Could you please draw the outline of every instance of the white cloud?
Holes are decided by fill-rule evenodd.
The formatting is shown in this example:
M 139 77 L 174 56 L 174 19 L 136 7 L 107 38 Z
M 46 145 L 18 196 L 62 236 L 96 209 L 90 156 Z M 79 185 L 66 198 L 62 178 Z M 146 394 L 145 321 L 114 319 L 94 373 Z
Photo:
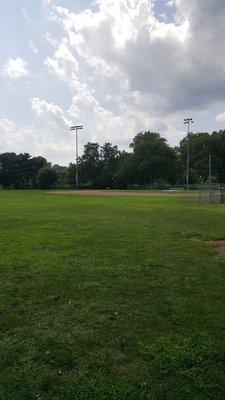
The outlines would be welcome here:
M 39 70 L 42 80 L 38 80 L 38 74 L 32 77 L 38 81 L 30 81 L 21 96 L 26 96 L 25 90 L 28 89 L 28 97 L 32 97 L 31 105 L 36 114 L 36 123 L 44 125 L 40 135 L 40 142 L 45 143 L 50 155 L 50 146 L 59 155 L 55 146 L 59 144 L 63 150 L 62 155 L 70 152 L 69 148 L 68 129 L 70 122 L 85 125 L 81 137 L 82 144 L 94 137 L 101 143 L 106 140 L 125 147 L 139 130 L 159 130 L 174 146 L 185 135 L 182 122 L 184 117 L 191 115 L 196 121 L 202 118 L 205 130 L 216 114 L 216 122 L 223 122 L 225 118 L 224 113 L 219 114 L 219 110 L 225 109 L 225 23 L 225 0 L 166 0 L 163 9 L 166 18 L 159 18 L 160 11 L 155 0 L 96 0 L 89 3 L 85 1 L 86 9 L 82 8 L 83 2 L 79 2 L 78 11 L 74 12 L 62 6 L 71 3 L 66 1 L 42 0 L 43 6 L 41 16 L 48 19 L 48 32 L 43 32 L 41 28 L 46 27 L 46 21 L 41 20 L 40 27 L 40 37 L 52 46 L 45 46 L 38 51 L 44 55 L 44 70 Z M 28 67 L 23 58 L 8 60 L 1 70 L 2 74 L 16 78 L 30 74 Z M 42 100 L 38 97 L 47 98 L 52 95 L 55 102 Z M 30 40 L 30 47 L 35 53 L 36 46 Z M 17 86 L 14 82 L 10 82 L 15 92 Z M 48 83 L 49 72 L 52 78 Z
M 1 149 L 4 149 L 5 152 L 13 152 L 11 151 L 20 152 L 24 152 L 29 151 L 33 152 L 32 147 L 34 143 L 39 144 L 38 137 L 38 132 L 34 128 L 24 127 L 18 127 L 15 122 L 5 118 L 0 120 L 0 129 L 1 133 L 0 138 Z
M 44 36 L 46 41 L 49 43 L 54 47 L 58 46 L 57 45 L 57 40 L 52 36 L 54 35 L 52 35 L 48 32 L 46 32 Z
M 224 0 L 193 0 L 176 0 L 176 2 L 169 2 L 169 5 L 177 4 L 176 23 L 167 23 L 157 20 L 154 13 L 153 1 L 145 0 L 97 0 L 99 9 L 96 11 L 86 10 L 76 14 L 64 8 L 52 5 L 51 9 L 56 21 L 60 24 L 67 33 L 71 46 L 84 58 L 85 62 L 102 74 L 110 76 L 109 70 L 118 80 L 122 75 L 126 76 L 130 91 L 137 91 L 148 94 L 150 107 L 154 97 L 159 96 L 162 101 L 162 111 L 170 112 L 179 109 L 195 108 L 200 109 L 215 100 L 225 99 L 225 58 L 224 43 L 225 27 L 224 23 L 225 11 L 225 5 Z
M 36 114 L 38 119 L 43 123 L 43 131 L 41 128 L 41 137 L 39 138 L 42 148 L 42 154 L 51 160 L 54 160 L 55 163 L 62 163 L 62 159 L 67 164 L 74 160 L 74 137 L 70 133 L 69 128 L 73 123 L 62 109 L 58 106 L 54 104 L 38 98 L 31 98 L 30 101 L 32 110 L 34 110 Z
M 225 120 L 225 110 L 224 112 L 219 114 L 219 115 L 216 116 L 215 121 L 218 122 L 224 122 Z
M 170 0 L 165 3 L 170 7 L 174 7 L 174 23 L 157 19 L 155 12 L 155 2 L 151 0 L 96 0 L 98 8 L 85 10 L 75 13 L 63 7 L 58 7 L 53 0 L 47 4 L 49 18 L 64 30 L 67 38 L 64 43 L 79 65 L 72 73 L 65 73 L 66 57 L 64 68 L 59 68 L 57 52 L 53 58 L 48 59 L 46 63 L 55 75 L 63 77 L 75 94 L 69 111 L 88 125 L 93 126 L 101 139 L 108 136 L 116 140 L 122 135 L 124 141 L 132 137 L 140 129 L 159 129 L 173 145 L 184 135 L 183 129 L 177 128 L 185 115 L 199 116 L 217 101 L 225 101 L 225 47 L 223 38 L 225 34 L 225 0 L 188 0 Z M 110 98 L 110 103 L 104 104 Z
M 2 75 L 5 75 L 11 77 L 9 78 L 17 79 L 23 77 L 29 76 L 30 75 L 26 61 L 25 61 L 20 57 L 19 57 L 15 59 L 10 58 L 7 63 L 3 65 L 2 70 Z
M 168 2 L 166 3 L 168 7 L 172 7 L 175 6 L 175 1 L 177 0 L 168 0 L 170 1 L 166 1 Z
M 40 155 L 56 163 L 62 163 L 63 159 L 66 165 L 74 159 L 74 138 L 68 134 L 66 138 L 60 131 L 60 124 L 55 125 L 55 131 L 52 125 L 42 129 L 42 130 L 37 129 L 32 126 L 23 126 L 19 127 L 15 122 L 5 118 L 0 120 L 0 129 L 1 133 L 0 138 L 0 146 L 3 152 L 10 152 L 23 153 L 27 152 L 34 156 Z M 41 111 L 42 115 L 45 111 Z
M 25 8 L 22 8 L 21 13 L 22 11 L 22 14 L 26 20 L 29 20 L 27 12 Z
M 88 138 L 93 136 L 93 127 L 100 141 L 109 140 L 119 143 L 125 143 L 132 139 L 133 135 L 139 131 L 147 129 L 155 130 L 162 129 L 168 137 L 167 128 L 171 134 L 171 127 L 165 118 L 158 120 L 154 113 L 159 108 L 167 108 L 166 99 L 162 99 L 160 94 L 150 92 L 148 83 L 151 73 L 147 77 L 149 66 L 146 60 L 148 56 L 149 49 L 157 47 L 168 36 L 181 47 L 187 34 L 188 26 L 186 21 L 182 22 L 179 26 L 158 22 L 154 16 L 153 3 L 146 0 L 139 1 L 135 0 L 125 0 L 121 1 L 111 0 L 104 1 L 98 0 L 99 10 L 95 12 L 87 10 L 76 14 L 51 2 L 51 20 L 55 21 L 62 26 L 68 36 L 62 41 L 53 57 L 44 61 L 50 72 L 63 79 L 75 93 L 69 112 L 77 120 L 86 125 L 86 134 Z M 102 104 L 101 98 L 91 86 L 100 86 L 103 91 L 103 98 L 110 99 L 116 106 L 116 111 L 109 108 Z M 133 85 L 135 79 L 131 77 L 132 72 L 140 81 L 141 85 Z M 89 67 L 92 72 L 91 80 L 88 71 Z M 176 133 L 176 140 L 180 134 Z M 145 78 L 145 81 L 142 88 L 142 82 Z M 159 78 L 154 77 L 155 82 Z
M 33 53 L 36 54 L 38 53 L 38 49 L 30 39 L 28 43 L 29 43 L 29 46 Z
M 79 65 L 77 61 L 69 49 L 68 43 L 68 39 L 64 39 L 60 44 L 56 52 L 55 53 L 54 57 L 48 57 L 44 62 L 44 63 L 48 68 L 51 73 L 53 73 L 62 79 L 66 81 L 69 85 L 73 85 L 73 83 L 77 81 L 77 74 L 79 70 Z
M 57 128 L 61 135 L 62 135 L 68 132 L 69 127 L 71 126 L 71 122 L 66 118 L 62 109 L 58 106 L 52 103 L 49 103 L 44 100 L 42 100 L 38 98 L 32 98 L 31 100 L 30 98 L 31 106 L 31 107 L 35 112 L 38 118 L 40 118 L 45 124 L 51 128 Z

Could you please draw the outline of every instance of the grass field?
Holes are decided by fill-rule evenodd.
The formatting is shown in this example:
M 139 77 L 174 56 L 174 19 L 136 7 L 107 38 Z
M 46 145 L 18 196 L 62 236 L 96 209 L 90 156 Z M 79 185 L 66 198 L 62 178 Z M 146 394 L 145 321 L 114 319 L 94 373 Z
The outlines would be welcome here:
M 88 196 L 65 196 L 42 192 L 1 192 L 0 198 L 0 400 L 84 400 L 134 400 L 139 399 L 164 400 L 216 400 L 225 398 L 225 257 L 217 253 L 207 240 L 225 238 L 225 206 L 199 206 L 193 199 L 178 195 L 158 197 Z M 193 237 L 204 240 L 195 241 Z

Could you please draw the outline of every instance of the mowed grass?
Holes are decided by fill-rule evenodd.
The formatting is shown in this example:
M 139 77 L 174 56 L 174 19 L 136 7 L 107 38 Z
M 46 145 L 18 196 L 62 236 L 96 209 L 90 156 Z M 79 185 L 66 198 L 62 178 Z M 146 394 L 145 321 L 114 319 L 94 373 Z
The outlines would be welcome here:
M 123 400 L 148 399 L 153 400 L 168 399 L 213 400 L 225 398 L 225 258 L 207 243 L 190 240 L 193 236 L 205 240 L 225 238 L 225 206 L 199 206 L 191 199 L 175 197 L 150 198 L 62 196 L 44 192 L 32 192 L 0 191 L 0 400 L 29 400 L 33 399 L 52 400 L 92 399 Z

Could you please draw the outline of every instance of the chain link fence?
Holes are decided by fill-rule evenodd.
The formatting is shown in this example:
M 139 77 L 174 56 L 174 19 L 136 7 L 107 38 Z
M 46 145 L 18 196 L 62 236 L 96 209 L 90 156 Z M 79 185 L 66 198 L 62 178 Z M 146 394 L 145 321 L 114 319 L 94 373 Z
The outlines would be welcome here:
M 199 203 L 202 204 L 225 204 L 225 183 L 215 183 L 211 184 L 205 183 L 199 186 Z

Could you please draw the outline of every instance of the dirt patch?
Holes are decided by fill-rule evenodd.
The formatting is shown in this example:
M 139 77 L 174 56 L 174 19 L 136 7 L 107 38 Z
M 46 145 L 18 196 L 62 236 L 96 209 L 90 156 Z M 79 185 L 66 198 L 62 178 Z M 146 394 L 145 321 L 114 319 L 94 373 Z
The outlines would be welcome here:
M 210 244 L 214 246 L 216 250 L 219 254 L 225 255 L 225 240 L 216 240 L 208 242 Z
M 203 243 L 209 244 L 209 245 L 214 247 L 216 251 L 220 254 L 225 255 L 225 240 L 215 240 L 205 241 L 202 239 L 195 237 L 191 237 L 190 240 L 200 244 L 205 244 Z
M 108 197 L 112 196 L 119 197 L 181 197 L 196 198 L 198 194 L 197 192 L 191 192 L 159 191 L 134 191 L 104 190 L 60 190 L 56 191 L 50 191 L 46 193 L 50 194 L 59 195 L 82 196 L 104 196 Z

